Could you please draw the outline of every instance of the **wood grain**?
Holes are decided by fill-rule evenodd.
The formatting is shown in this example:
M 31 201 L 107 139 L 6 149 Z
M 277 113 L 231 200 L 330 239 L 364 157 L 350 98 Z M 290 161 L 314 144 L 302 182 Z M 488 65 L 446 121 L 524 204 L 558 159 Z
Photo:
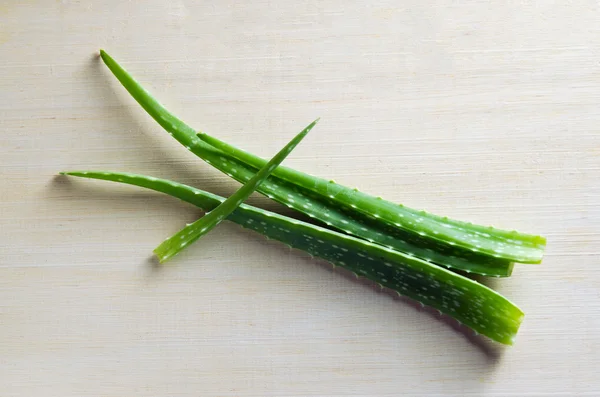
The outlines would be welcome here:
M 0 396 L 556 396 L 600 396 L 600 278 L 598 271 L 600 252 L 600 8 L 597 1 L 554 2 L 392 1 L 265 1 L 29 1 L 6 1 L 0 5 L 0 175 Z M 519 266 L 512 278 L 492 283 L 526 311 L 526 318 L 514 347 L 508 349 L 470 338 L 442 320 L 286 248 L 225 223 L 166 268 L 153 268 L 149 253 L 162 240 L 199 215 L 195 209 L 157 194 L 100 182 L 55 179 L 58 170 L 103 169 L 138 172 L 188 183 L 229 196 L 239 185 L 200 162 L 173 141 L 132 101 L 96 57 L 98 48 L 105 48 L 171 109 L 194 126 L 258 154 L 269 157 L 306 124 L 320 115 L 321 123 L 285 164 L 415 207 L 472 221 L 547 235 L 549 251 L 542 266 Z M 253 197 L 251 203 L 281 210 L 261 197 Z

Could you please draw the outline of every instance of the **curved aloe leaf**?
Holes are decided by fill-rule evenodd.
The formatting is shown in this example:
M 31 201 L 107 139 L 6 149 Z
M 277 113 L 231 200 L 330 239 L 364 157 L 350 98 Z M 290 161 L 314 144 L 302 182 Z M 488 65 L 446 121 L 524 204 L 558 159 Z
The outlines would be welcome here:
M 160 262 L 164 262 L 171 258 L 181 251 L 190 244 L 195 241 L 215 227 L 253 193 L 256 189 L 293 150 L 318 122 L 318 118 L 297 135 L 253 176 L 253 177 L 231 196 L 216 208 L 201 218 L 191 224 L 187 225 L 181 230 L 158 246 L 153 252 L 159 257 Z
M 346 222 L 351 223 L 346 211 L 358 212 L 370 218 L 371 223 L 379 224 L 379 229 L 398 228 L 430 241 L 438 241 L 435 245 L 446 244 L 447 251 L 457 248 L 457 254 L 451 256 L 461 257 L 459 253 L 465 249 L 472 252 L 466 256 L 478 260 L 482 257 L 502 259 L 495 264 L 506 269 L 500 272 L 492 269 L 487 270 L 487 274 L 505 275 L 510 274 L 511 260 L 526 263 L 539 263 L 543 252 L 541 243 L 534 248 L 528 236 L 454 221 L 397 205 L 336 184 L 326 183 L 319 179 L 279 166 L 273 173 L 280 176 L 280 170 L 285 169 L 288 177 L 290 172 L 298 174 L 299 181 L 288 178 L 295 191 L 294 197 L 298 197 L 313 185 L 312 191 L 320 197 L 331 201 L 335 198 L 337 205 L 345 205 Z M 102 59 L 117 78 L 143 108 L 176 139 L 199 157 L 228 175 L 238 179 L 236 172 L 244 165 L 246 169 L 259 168 L 247 164 L 257 164 L 264 165 L 264 160 L 246 153 L 248 158 L 240 155 L 241 151 L 229 146 L 229 154 L 219 150 L 196 137 L 194 130 L 169 112 L 152 97 L 142 86 L 105 52 L 101 51 Z M 320 217 L 309 208 L 297 205 L 288 198 L 266 192 L 262 184 L 258 191 L 281 202 L 290 207 L 303 212 L 335 227 L 371 241 L 376 241 L 376 235 L 359 227 L 354 231 L 325 217 Z M 387 215 L 395 211 L 401 211 L 391 218 L 407 218 L 404 223 L 389 221 Z M 227 145 L 205 134 L 201 134 L 204 140 L 212 139 L 214 144 Z M 269 181 L 279 189 L 281 180 L 270 177 Z M 478 272 L 475 266 L 466 266 L 464 270 Z M 359 195 L 358 199 L 352 197 L 353 192 Z M 246 158 L 238 162 L 236 158 Z M 235 157 L 230 153 L 234 149 Z M 485 263 L 480 266 L 488 267 Z
M 523 312 L 509 300 L 486 286 L 417 258 L 341 233 L 247 205 L 242 203 L 227 219 L 244 227 L 328 261 L 374 281 L 401 294 L 416 300 L 454 318 L 477 332 L 503 344 L 512 344 L 524 316 Z M 165 193 L 209 211 L 216 207 L 226 199 L 207 192 L 174 182 L 135 174 L 123 173 L 78 171 L 62 173 L 68 175 L 113 181 L 134 185 Z

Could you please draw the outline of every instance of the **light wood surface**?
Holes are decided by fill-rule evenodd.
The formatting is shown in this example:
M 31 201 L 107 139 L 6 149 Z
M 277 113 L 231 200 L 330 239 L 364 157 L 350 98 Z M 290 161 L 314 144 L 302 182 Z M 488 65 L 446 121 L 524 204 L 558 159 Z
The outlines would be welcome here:
M 0 396 L 584 396 L 600 396 L 600 205 L 600 4 L 596 1 L 506 1 L 493 5 L 472 1 L 281 1 L 4 1 L 0 5 L 0 366 Z M 152 267 L 151 249 L 200 213 L 193 208 L 162 195 L 104 182 L 54 178 L 60 170 L 99 169 L 137 172 L 184 182 L 227 196 L 240 185 L 193 157 L 168 136 L 131 99 L 97 58 L 98 48 L 105 48 L 173 111 L 195 127 L 267 158 L 318 115 L 321 122 L 284 164 L 415 207 L 458 218 L 548 236 L 548 252 L 542 266 L 519 265 L 513 277 L 490 283 L 527 312 L 515 345 L 507 348 L 468 336 L 442 319 L 275 243 L 225 222 L 165 268 Z M 255 195 L 251 203 L 281 211 L 280 207 Z

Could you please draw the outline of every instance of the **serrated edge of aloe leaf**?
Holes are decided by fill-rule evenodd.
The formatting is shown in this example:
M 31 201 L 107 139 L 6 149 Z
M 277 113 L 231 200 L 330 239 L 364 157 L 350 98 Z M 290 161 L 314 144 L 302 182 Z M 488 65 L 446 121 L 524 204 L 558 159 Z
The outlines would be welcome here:
M 357 275 L 365 277 L 410 298 L 429 306 L 453 318 L 477 332 L 503 344 L 512 345 L 525 314 L 512 302 L 487 286 L 417 258 L 341 233 L 248 205 L 242 203 L 227 219 L 274 239 L 300 249 L 351 271 Z M 142 175 L 96 171 L 73 171 L 62 173 L 67 175 L 118 182 L 143 187 L 167 194 L 208 210 L 216 207 L 226 199 L 176 182 Z
M 246 183 L 216 208 L 207 214 L 191 224 L 187 225 L 182 229 L 167 239 L 157 247 L 154 251 L 161 263 L 165 262 L 177 254 L 214 228 L 252 194 L 256 189 L 273 171 L 294 149 L 320 120 L 316 119 L 298 134 L 287 144 L 270 160 Z
M 208 163 L 212 165 L 215 160 L 222 152 L 202 141 L 195 134 L 197 133 L 192 128 L 173 115 L 167 110 L 157 101 L 124 69 L 105 52 L 101 49 L 101 56 L 106 65 L 120 82 L 141 106 L 164 128 L 177 140 L 189 150 Z M 542 259 L 539 255 L 531 261 L 526 258 L 503 255 L 499 255 L 496 251 L 493 256 L 500 257 L 504 257 L 509 260 L 525 263 L 538 263 Z M 444 224 L 450 228 L 455 227 L 449 224 Z M 223 170 L 227 175 L 232 176 L 227 171 Z M 473 247 L 473 251 L 478 251 L 477 247 Z M 365 212 L 369 215 L 374 215 L 367 212 Z M 463 240 L 461 244 L 466 244 Z M 285 167 L 278 167 L 278 169 Z

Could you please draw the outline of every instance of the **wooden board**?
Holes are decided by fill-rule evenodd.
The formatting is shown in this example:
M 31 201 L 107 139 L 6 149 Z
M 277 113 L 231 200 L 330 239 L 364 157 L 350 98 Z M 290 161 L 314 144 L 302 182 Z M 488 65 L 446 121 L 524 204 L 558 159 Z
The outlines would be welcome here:
M 0 4 L 0 280 L 0 396 L 553 396 L 600 395 L 600 272 L 600 7 L 595 1 L 555 2 L 380 1 L 214 1 L 5 1 Z M 287 165 L 415 207 L 458 218 L 548 236 L 548 253 L 542 266 L 518 266 L 513 277 L 490 283 L 527 312 L 515 346 L 507 348 L 468 336 L 445 321 L 331 269 L 326 265 L 226 222 L 163 269 L 154 267 L 150 254 L 157 244 L 200 214 L 194 208 L 158 194 L 102 182 L 55 178 L 61 170 L 95 169 L 137 172 L 184 182 L 227 196 L 240 185 L 193 157 L 159 128 L 123 90 L 97 57 L 98 48 L 105 48 L 173 111 L 195 127 L 267 158 L 312 120 L 320 116 L 322 122 L 286 161 Z M 280 207 L 257 195 L 250 202 L 279 212 Z

